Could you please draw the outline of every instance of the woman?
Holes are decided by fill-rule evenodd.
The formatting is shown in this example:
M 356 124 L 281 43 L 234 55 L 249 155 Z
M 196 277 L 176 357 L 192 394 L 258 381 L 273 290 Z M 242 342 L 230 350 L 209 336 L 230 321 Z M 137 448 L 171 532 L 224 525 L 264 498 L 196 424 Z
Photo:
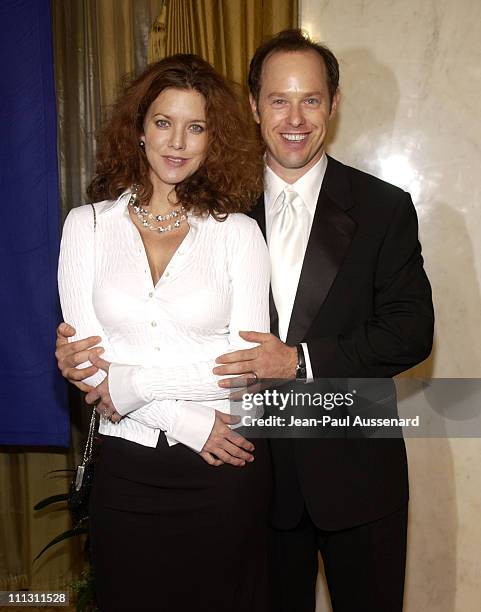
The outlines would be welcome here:
M 262 165 L 231 90 L 209 64 L 194 55 L 175 55 L 150 66 L 119 98 L 104 132 L 97 161 L 97 173 L 87 192 L 96 204 L 73 209 L 66 219 L 61 246 L 59 285 L 64 318 L 75 326 L 78 339 L 93 334 L 102 338 L 103 360 L 91 359 L 104 369 L 84 381 L 98 389 L 88 394 L 88 402 L 100 398 L 102 447 L 91 498 L 90 519 L 92 557 L 101 612 L 113 610 L 218 611 L 266 611 L 267 605 L 265 534 L 270 488 L 270 465 L 265 444 L 259 439 L 253 454 L 245 452 L 236 467 L 223 462 L 222 449 L 214 455 L 206 450 L 206 442 L 217 419 L 228 421 L 229 401 L 212 370 L 216 356 L 248 344 L 239 337 L 238 330 L 268 331 L 268 297 L 269 267 L 266 246 L 255 222 L 243 214 L 262 187 Z

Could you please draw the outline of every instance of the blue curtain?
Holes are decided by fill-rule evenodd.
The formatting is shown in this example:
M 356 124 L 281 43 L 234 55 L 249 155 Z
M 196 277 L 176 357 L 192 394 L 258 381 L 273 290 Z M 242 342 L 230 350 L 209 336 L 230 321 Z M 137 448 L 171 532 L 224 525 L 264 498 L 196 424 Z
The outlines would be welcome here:
M 69 446 L 70 433 L 66 386 L 57 370 L 54 357 L 55 329 L 61 319 L 57 293 L 56 276 L 59 241 L 59 200 L 56 143 L 56 116 L 50 7 L 49 0 L 0 0 L 0 59 L 2 67 L 0 101 L 1 116 L 0 131 L 0 293 L 1 300 L 0 367 L 0 444 Z

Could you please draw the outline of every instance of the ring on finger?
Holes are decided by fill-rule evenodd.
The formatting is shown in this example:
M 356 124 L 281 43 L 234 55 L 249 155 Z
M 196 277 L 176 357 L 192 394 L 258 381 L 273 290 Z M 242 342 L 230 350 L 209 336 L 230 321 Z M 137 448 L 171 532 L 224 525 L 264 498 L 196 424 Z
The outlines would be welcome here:
M 251 372 L 251 373 L 254 379 L 250 384 L 254 384 L 258 382 L 259 378 L 256 372 L 254 371 Z

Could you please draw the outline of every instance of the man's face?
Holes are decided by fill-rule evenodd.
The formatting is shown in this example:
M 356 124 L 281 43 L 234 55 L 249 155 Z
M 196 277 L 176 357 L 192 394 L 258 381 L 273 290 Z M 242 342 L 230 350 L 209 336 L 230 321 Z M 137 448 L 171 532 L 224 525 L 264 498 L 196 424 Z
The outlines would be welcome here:
M 294 52 L 276 52 L 265 60 L 262 71 L 261 86 L 258 105 L 251 95 L 250 101 L 255 121 L 260 124 L 261 133 L 266 145 L 266 162 L 273 171 L 287 182 L 293 183 L 315 165 L 322 155 L 329 122 L 334 116 L 337 108 L 339 93 L 335 94 L 331 105 L 328 88 L 326 70 L 323 59 L 313 50 Z

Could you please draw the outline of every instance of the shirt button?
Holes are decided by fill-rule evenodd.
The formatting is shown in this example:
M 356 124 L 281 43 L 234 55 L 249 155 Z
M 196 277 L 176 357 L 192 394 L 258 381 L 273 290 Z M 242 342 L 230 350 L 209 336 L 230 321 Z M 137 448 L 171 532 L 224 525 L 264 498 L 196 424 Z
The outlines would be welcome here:
M 170 275 L 171 274 L 167 271 L 165 274 L 165 277 L 169 277 Z
M 156 327 L 157 325 L 156 321 L 152 321 L 151 324 L 152 327 Z
M 161 350 L 159 346 L 156 346 L 154 347 L 155 351 L 160 351 Z
M 149 298 L 151 298 L 155 295 L 154 294 L 153 292 L 149 292 Z

